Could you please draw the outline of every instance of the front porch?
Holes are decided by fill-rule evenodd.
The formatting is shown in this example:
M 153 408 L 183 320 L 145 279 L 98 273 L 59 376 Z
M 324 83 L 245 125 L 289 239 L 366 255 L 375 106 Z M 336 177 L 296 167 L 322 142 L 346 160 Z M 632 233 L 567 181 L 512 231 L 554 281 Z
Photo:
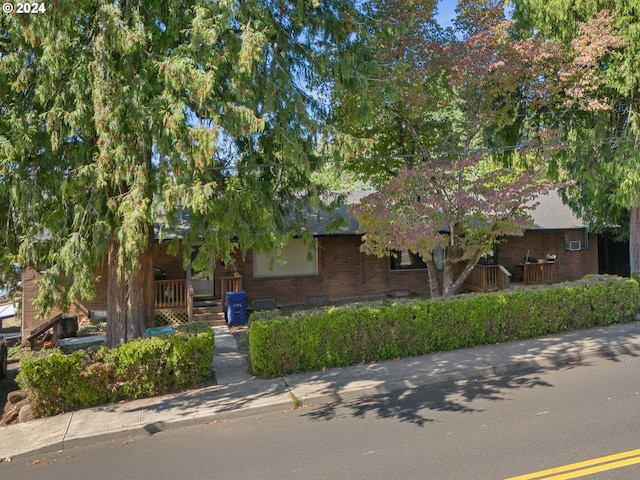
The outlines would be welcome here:
M 511 288 L 512 284 L 535 285 L 556 283 L 557 274 L 555 262 L 540 261 L 538 262 L 526 262 L 516 266 L 513 274 L 503 264 L 491 265 L 476 265 L 465 282 L 462 287 L 465 290 L 483 293 Z
M 220 282 L 221 299 L 214 298 L 212 294 L 196 294 L 192 281 L 191 272 L 187 270 L 185 279 L 156 280 L 154 284 L 155 325 L 179 325 L 202 320 L 212 326 L 225 324 L 225 292 L 236 292 L 241 291 L 243 287 L 242 276 L 238 275 L 221 277 Z

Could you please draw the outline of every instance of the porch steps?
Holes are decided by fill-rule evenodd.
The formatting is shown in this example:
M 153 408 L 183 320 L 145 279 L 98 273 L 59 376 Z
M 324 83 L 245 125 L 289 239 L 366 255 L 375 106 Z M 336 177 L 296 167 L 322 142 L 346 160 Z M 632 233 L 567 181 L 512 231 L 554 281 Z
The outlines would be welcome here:
M 214 326 L 227 325 L 222 307 L 222 304 L 220 300 L 206 298 L 204 299 L 198 298 L 194 300 L 193 317 L 193 321 L 204 321 L 210 326 Z

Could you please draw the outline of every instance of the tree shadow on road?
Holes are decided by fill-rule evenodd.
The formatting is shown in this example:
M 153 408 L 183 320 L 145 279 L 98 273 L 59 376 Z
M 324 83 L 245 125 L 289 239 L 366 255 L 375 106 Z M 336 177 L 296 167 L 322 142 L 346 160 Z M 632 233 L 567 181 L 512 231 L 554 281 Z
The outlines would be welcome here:
M 466 380 L 451 380 L 410 389 L 375 395 L 367 398 L 341 403 L 337 402 L 315 408 L 302 416 L 315 421 L 328 421 L 338 417 L 350 416 L 354 418 L 363 418 L 371 414 L 380 419 L 395 419 L 419 427 L 435 421 L 428 416 L 428 412 L 450 412 L 466 414 L 480 413 L 485 410 L 477 403 L 481 401 L 507 401 L 514 390 L 520 389 L 549 388 L 554 386 L 542 378 L 542 370 L 531 368 L 509 374 L 477 378 Z M 562 368 L 566 369 L 573 368 L 574 364 L 565 364 Z
M 498 345 L 487 345 L 457 352 L 442 352 L 429 355 L 429 362 L 409 362 L 405 365 L 407 382 L 382 393 L 375 392 L 363 399 L 348 399 L 348 383 L 341 383 L 339 378 L 328 371 L 318 374 L 316 380 L 326 394 L 334 393 L 335 403 L 318 406 L 303 415 L 313 421 L 330 420 L 339 416 L 351 416 L 358 419 L 370 414 L 378 418 L 392 418 L 417 426 L 422 426 L 435 420 L 429 417 L 429 412 L 448 412 L 471 414 L 482 412 L 485 402 L 497 402 L 508 401 L 516 390 L 524 389 L 549 388 L 554 386 L 544 379 L 545 372 L 586 367 L 592 365 L 585 357 L 600 357 L 617 363 L 640 356 L 640 345 L 633 336 L 637 328 L 634 324 L 616 326 L 613 336 L 610 328 L 600 328 L 571 332 L 528 340 L 516 341 Z M 386 369 L 393 369 L 395 364 L 391 361 L 367 366 L 358 371 L 364 373 L 367 381 L 385 377 Z M 473 368 L 480 364 L 496 366 L 493 374 L 479 372 L 477 376 L 467 375 Z M 353 380 L 358 380 L 357 375 L 353 375 Z

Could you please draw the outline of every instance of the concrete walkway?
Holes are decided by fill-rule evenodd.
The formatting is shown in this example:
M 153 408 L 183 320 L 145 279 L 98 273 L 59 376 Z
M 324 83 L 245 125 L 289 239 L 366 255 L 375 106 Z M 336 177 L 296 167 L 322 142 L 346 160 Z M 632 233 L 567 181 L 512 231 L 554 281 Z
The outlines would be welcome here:
M 530 368 L 554 368 L 566 362 L 582 362 L 593 356 L 616 356 L 626 354 L 640 355 L 640 323 L 636 323 L 586 330 L 536 339 L 499 344 L 396 360 L 294 375 L 273 379 L 257 379 L 248 373 L 247 358 L 238 351 L 235 339 L 226 327 L 215 327 L 214 371 L 218 385 L 171 395 L 85 409 L 53 417 L 0 428 L 0 460 L 22 455 L 63 450 L 109 440 L 119 440 L 138 435 L 151 435 L 164 430 L 211 422 L 216 420 L 255 415 L 290 409 L 300 405 L 351 401 L 377 394 L 413 389 L 455 379 L 465 379 L 504 374 Z
M 253 378 L 249 373 L 249 368 L 246 355 L 239 352 L 235 338 L 227 326 L 216 326 L 213 327 L 215 340 L 214 347 L 214 358 L 213 367 L 217 385 L 228 385 L 245 382 Z

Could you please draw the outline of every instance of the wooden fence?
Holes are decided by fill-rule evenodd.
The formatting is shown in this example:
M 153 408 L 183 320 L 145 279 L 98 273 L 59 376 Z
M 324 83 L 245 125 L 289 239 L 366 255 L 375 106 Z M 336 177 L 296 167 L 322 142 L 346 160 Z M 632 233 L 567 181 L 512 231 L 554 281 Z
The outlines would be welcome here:
M 494 291 L 509 288 L 511 275 L 505 267 L 501 265 L 476 265 L 471 272 L 463 285 L 464 289 L 480 292 Z
M 524 285 L 541 284 L 550 284 L 554 282 L 555 263 L 530 263 L 528 262 L 524 264 L 524 272 L 523 281 Z

